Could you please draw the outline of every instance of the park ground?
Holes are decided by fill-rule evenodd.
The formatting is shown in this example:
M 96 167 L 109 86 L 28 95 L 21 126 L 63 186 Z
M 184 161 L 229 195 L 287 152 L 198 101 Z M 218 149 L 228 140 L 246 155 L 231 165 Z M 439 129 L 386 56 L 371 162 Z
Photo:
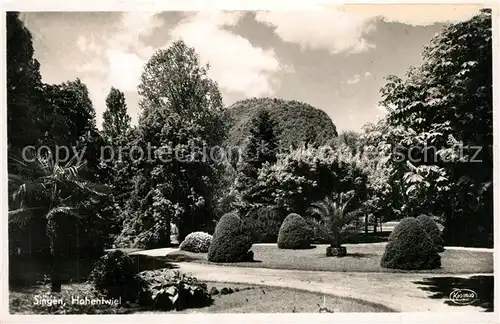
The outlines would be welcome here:
M 448 247 L 442 254 L 442 265 L 440 269 L 425 271 L 399 271 L 380 268 L 380 259 L 386 243 L 374 243 L 372 244 L 346 244 L 349 255 L 343 258 L 325 257 L 325 245 L 319 245 L 307 250 L 280 250 L 273 244 L 256 244 L 252 247 L 257 261 L 227 265 L 209 263 L 206 258 L 206 253 L 191 253 L 172 248 L 138 251 L 129 252 L 154 268 L 167 267 L 191 274 L 203 281 L 215 282 L 222 281 L 231 283 L 261 285 L 265 286 L 297 289 L 332 296 L 355 299 L 381 305 L 396 311 L 408 312 L 429 311 L 439 312 L 472 311 L 493 311 L 493 249 Z M 473 289 L 479 297 L 473 304 L 461 306 L 454 304 L 449 298 L 449 294 L 455 289 Z

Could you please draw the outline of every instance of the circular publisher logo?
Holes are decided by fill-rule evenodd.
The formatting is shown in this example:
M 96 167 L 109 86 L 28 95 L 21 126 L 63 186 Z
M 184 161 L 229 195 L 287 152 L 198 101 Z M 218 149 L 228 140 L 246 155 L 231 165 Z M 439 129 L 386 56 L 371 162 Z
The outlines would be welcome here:
M 473 303 L 477 298 L 477 294 L 475 291 L 468 289 L 455 289 L 450 293 L 449 298 L 452 302 L 458 305 L 468 305 Z

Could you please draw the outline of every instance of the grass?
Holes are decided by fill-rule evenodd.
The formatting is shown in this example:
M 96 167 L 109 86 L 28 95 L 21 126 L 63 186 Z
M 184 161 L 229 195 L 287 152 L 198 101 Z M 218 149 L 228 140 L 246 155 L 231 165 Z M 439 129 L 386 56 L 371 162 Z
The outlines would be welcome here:
M 373 244 L 371 245 L 347 245 L 348 256 L 342 258 L 326 257 L 325 250 L 328 245 L 317 245 L 314 249 L 298 250 L 286 250 L 278 249 L 276 245 L 253 245 L 253 249 L 255 262 L 243 262 L 219 265 L 296 270 L 309 270 L 343 272 L 411 272 L 384 268 L 379 265 L 385 246 L 381 244 Z M 454 250 L 446 250 L 441 253 L 442 267 L 434 270 L 420 270 L 419 273 L 448 273 L 452 274 L 469 273 L 493 273 L 493 253 L 485 252 Z M 204 263 L 210 263 L 207 259 L 207 255 L 203 253 L 195 253 L 180 251 L 166 255 L 165 261 L 182 261 Z
M 292 289 L 227 283 L 216 283 L 207 283 L 209 289 L 214 286 L 220 290 L 223 287 L 237 288 L 241 290 L 228 295 L 215 295 L 213 304 L 209 307 L 185 310 L 177 313 L 307 313 L 330 312 L 393 312 L 390 308 L 377 304 L 351 298 L 344 298 Z
M 382 305 L 367 302 L 351 298 L 345 298 L 291 289 L 228 283 L 207 283 L 210 292 L 211 287 L 216 287 L 219 291 L 224 287 L 231 287 L 235 292 L 225 295 L 215 295 L 212 305 L 201 308 L 194 308 L 172 313 L 284 313 L 339 312 L 391 312 L 392 310 Z M 65 301 L 65 305 L 48 306 L 44 305 L 35 305 L 35 296 L 46 296 L 49 287 L 41 285 L 19 288 L 9 293 L 9 310 L 11 314 L 119 314 L 142 313 L 161 313 L 157 311 L 151 311 L 133 304 L 121 304 L 117 306 L 102 305 L 98 306 L 88 306 L 72 305 L 70 301 L 72 296 L 78 296 L 82 298 L 86 296 L 93 297 L 93 293 L 90 285 L 81 283 L 64 284 L 61 293 L 53 295 L 57 298 L 61 298 Z

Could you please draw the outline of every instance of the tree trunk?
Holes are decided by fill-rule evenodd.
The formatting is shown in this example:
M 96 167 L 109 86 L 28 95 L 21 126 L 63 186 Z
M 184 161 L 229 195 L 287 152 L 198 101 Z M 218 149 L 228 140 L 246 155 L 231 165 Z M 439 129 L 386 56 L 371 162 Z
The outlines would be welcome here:
M 61 291 L 61 284 L 60 271 L 61 273 L 60 264 L 61 260 L 60 253 L 60 248 L 58 242 L 58 226 L 56 218 L 53 216 L 48 219 L 47 224 L 47 233 L 49 240 L 51 256 L 50 259 L 50 272 L 51 292 L 56 293 Z

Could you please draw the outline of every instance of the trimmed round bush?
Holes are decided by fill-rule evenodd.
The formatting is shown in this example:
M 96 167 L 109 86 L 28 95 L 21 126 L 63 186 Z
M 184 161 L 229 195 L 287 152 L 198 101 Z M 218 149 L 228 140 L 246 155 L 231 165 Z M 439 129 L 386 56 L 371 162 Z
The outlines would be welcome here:
M 441 233 L 437 225 L 433 219 L 429 216 L 425 215 L 421 215 L 417 217 L 417 218 L 429 238 L 433 241 L 437 248 L 439 252 L 443 252 L 444 250 L 444 242 L 441 236 Z
M 251 261 L 253 260 L 253 252 L 249 251 L 252 246 L 251 234 L 248 232 L 239 216 L 234 213 L 228 213 L 221 217 L 221 218 L 217 224 L 208 252 L 208 260 L 212 262 L 219 262 L 223 263 Z
M 278 240 L 277 244 L 279 249 L 305 249 L 310 248 L 311 241 L 313 236 L 313 231 L 309 225 L 304 218 L 297 214 L 293 213 L 287 216 L 280 227 L 278 236 Z
M 435 269 L 441 267 L 441 258 L 434 243 L 427 235 L 423 227 L 417 219 L 412 217 L 408 217 L 401 220 L 390 235 L 389 240 L 381 260 L 381 267 L 405 270 L 414 270 Z
M 199 232 L 194 232 L 187 235 L 183 242 L 179 245 L 180 250 L 183 250 L 191 252 L 200 253 L 204 253 L 208 252 L 209 247 L 212 240 L 212 235 L 204 232 L 198 231 Z
M 92 283 L 95 289 L 110 298 L 121 298 L 125 301 L 134 301 L 138 298 L 143 286 L 142 287 L 142 282 L 137 275 L 137 266 L 134 261 L 130 256 L 119 250 L 115 250 L 101 257 L 97 262 L 89 277 L 89 281 Z

